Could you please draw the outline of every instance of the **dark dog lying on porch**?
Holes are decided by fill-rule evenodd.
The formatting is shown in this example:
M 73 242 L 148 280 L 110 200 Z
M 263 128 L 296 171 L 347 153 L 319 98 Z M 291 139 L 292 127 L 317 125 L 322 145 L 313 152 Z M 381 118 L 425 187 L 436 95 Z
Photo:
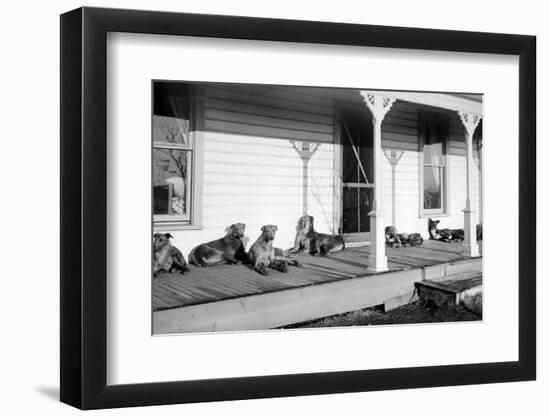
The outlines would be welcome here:
M 319 253 L 322 255 L 329 253 L 334 253 L 345 249 L 345 244 L 342 236 L 319 233 L 314 230 L 314 220 L 313 216 L 305 215 L 298 220 L 296 237 L 294 247 L 287 252 L 290 254 L 298 254 L 307 251 L 312 255 Z
M 412 234 L 404 233 L 397 233 L 397 229 L 393 226 L 387 226 L 385 229 L 385 234 L 386 244 L 394 248 L 397 248 L 411 246 L 416 246 L 422 244 L 424 240 L 420 233 L 410 233 Z
M 189 271 L 184 257 L 179 249 L 171 244 L 170 239 L 174 237 L 169 233 L 155 233 L 153 247 L 154 245 L 153 268 L 153 276 L 156 277 L 159 272 L 171 272 L 174 270 L 178 270 L 182 273 Z
M 464 229 L 447 229 L 449 228 L 439 229 L 437 227 L 441 220 L 432 220 L 430 217 L 428 220 L 428 230 L 430 239 L 436 240 L 440 240 L 448 243 L 453 242 L 464 241 Z
M 299 262 L 285 257 L 282 250 L 273 247 L 273 240 L 278 229 L 276 225 L 264 225 L 261 229 L 262 232 L 260 236 L 251 247 L 248 254 L 249 261 L 252 263 L 252 268 L 256 271 L 263 275 L 269 275 L 267 268 L 271 268 L 284 273 L 288 272 L 287 266 L 289 263 L 298 267 L 302 265 Z
M 197 266 L 210 266 L 222 264 L 237 264 L 248 261 L 243 241 L 246 225 L 243 223 L 236 223 L 226 228 L 226 235 L 219 239 L 199 245 L 192 249 L 188 257 L 190 263 Z

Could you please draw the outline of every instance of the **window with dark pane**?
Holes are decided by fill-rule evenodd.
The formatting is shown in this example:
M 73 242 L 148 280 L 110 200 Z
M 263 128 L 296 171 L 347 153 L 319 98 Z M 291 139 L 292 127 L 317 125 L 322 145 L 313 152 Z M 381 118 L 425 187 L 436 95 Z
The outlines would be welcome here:
M 421 135 L 422 169 L 421 175 L 422 175 L 423 188 L 422 193 L 423 209 L 428 213 L 443 213 L 445 210 L 445 203 L 446 151 L 446 143 L 449 129 L 447 115 L 430 112 L 421 112 L 419 119 L 419 124 L 422 130 Z
M 189 222 L 191 217 L 191 199 L 193 139 L 192 135 L 193 123 L 193 103 L 190 88 L 187 84 L 154 82 L 154 109 L 152 122 L 153 150 L 153 210 L 155 217 L 155 221 L 174 221 Z

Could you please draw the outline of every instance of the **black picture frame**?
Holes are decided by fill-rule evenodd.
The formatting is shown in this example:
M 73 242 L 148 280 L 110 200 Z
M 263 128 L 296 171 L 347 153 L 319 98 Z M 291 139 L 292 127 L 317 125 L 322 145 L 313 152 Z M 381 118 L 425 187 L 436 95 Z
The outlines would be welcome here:
M 536 38 L 532 36 L 287 20 L 96 8 L 84 7 L 61 15 L 61 309 L 61 401 L 81 409 L 90 409 L 335 393 L 533 380 L 536 376 L 536 241 L 532 230 L 536 230 Z M 106 64 L 106 37 L 108 32 L 120 32 L 328 44 L 514 55 L 519 56 L 519 218 L 519 361 L 507 362 L 265 376 L 107 386 L 106 382 L 107 368 L 106 257 L 107 221 Z

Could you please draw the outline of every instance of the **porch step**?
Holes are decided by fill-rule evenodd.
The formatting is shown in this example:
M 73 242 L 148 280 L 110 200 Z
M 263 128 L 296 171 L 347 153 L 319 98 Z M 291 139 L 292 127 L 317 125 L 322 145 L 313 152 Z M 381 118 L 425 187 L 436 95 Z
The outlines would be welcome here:
M 478 276 L 480 281 L 482 276 L 482 257 L 476 258 L 449 262 L 422 267 L 422 280 L 415 282 L 408 292 L 384 301 L 383 310 L 386 312 L 404 305 L 418 300 L 420 295 L 417 284 L 423 284 L 421 290 L 425 289 L 424 293 L 428 292 L 429 287 L 433 293 L 432 283 L 437 283 L 444 286 L 448 285 L 455 290 L 459 288 L 449 283 L 455 279 L 458 287 L 462 281 L 465 285 L 468 277 Z M 452 294 L 443 292 L 447 295 L 445 299 L 452 299 Z M 480 287 L 479 291 L 476 289 L 474 293 L 482 291 Z
M 437 306 L 441 306 L 451 304 L 463 304 L 472 309 L 477 310 L 481 310 L 480 302 L 476 299 L 476 295 L 482 293 L 482 271 L 470 270 L 433 279 L 423 280 L 415 283 L 415 288 L 421 301 L 426 302 L 432 302 Z

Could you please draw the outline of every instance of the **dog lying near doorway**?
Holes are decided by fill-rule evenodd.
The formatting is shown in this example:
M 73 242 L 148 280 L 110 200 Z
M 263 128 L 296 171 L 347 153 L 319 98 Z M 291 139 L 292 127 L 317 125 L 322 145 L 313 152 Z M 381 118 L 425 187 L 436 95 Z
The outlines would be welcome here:
M 342 236 L 325 234 L 316 232 L 314 228 L 314 216 L 304 215 L 298 221 L 296 230 L 297 230 L 294 247 L 289 250 L 288 253 L 293 255 L 308 251 L 309 255 L 314 255 L 318 253 L 322 255 L 338 252 L 346 248 Z
M 396 228 L 393 226 L 387 226 L 385 229 L 385 234 L 386 244 L 394 248 L 398 248 L 410 246 L 416 246 L 422 244 L 424 240 L 420 233 L 410 233 L 412 234 L 404 233 L 398 233 Z
M 264 225 L 261 229 L 261 234 L 254 244 L 251 247 L 248 253 L 248 258 L 252 265 L 252 269 L 263 275 L 268 275 L 269 273 L 267 268 L 271 268 L 284 273 L 288 272 L 288 263 L 300 268 L 301 264 L 297 260 L 293 260 L 286 257 L 281 249 L 275 248 L 273 246 L 273 241 L 278 228 L 276 225 Z
M 153 264 L 153 276 L 156 277 L 161 272 L 171 272 L 174 270 L 179 270 L 182 274 L 189 271 L 187 264 L 183 255 L 179 249 L 171 244 L 170 239 L 174 237 L 169 233 L 155 233 L 153 245 L 154 249 Z
M 243 242 L 246 225 L 243 223 L 236 223 L 226 228 L 226 235 L 219 239 L 209 242 L 201 244 L 192 249 L 188 257 L 189 263 L 200 267 L 207 266 L 212 266 L 222 264 L 239 264 L 248 260 Z
M 464 241 L 464 229 L 452 229 L 446 228 L 442 229 L 438 229 L 438 226 L 441 220 L 432 220 L 430 217 L 428 220 L 428 230 L 430 239 L 436 240 L 440 240 L 448 243 L 455 242 Z

